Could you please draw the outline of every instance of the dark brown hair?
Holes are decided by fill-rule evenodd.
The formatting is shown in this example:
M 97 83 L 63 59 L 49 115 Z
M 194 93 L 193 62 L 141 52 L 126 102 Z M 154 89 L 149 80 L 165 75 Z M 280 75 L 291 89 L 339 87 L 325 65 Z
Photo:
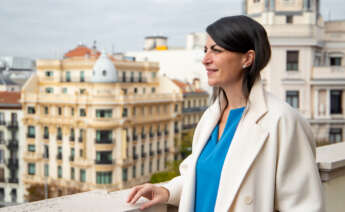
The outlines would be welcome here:
M 267 34 L 262 25 L 247 16 L 240 15 L 238 16 L 231 16 L 222 18 L 209 25 L 206 29 L 208 34 L 215 42 L 219 46 L 227 50 L 235 52 L 245 53 L 251 50 L 255 50 L 255 58 L 253 62 L 249 67 L 245 68 L 245 74 L 242 87 L 243 92 L 246 98 L 248 98 L 251 89 L 255 81 L 259 78 L 261 70 L 266 66 L 270 59 L 271 55 L 271 49 Z M 214 87 L 212 101 L 214 101 L 222 92 L 225 94 L 223 89 L 218 87 Z

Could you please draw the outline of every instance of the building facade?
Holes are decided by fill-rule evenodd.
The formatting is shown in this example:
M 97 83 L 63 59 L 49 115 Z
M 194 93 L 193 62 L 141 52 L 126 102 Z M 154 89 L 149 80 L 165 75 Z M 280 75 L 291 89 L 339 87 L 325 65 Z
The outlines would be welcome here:
M 181 118 L 182 95 L 165 85 L 157 75 L 159 68 L 158 63 L 120 60 L 102 54 L 101 56 L 74 56 L 68 55 L 62 60 L 37 60 L 37 75 L 32 76 L 22 89 L 22 101 L 24 127 L 26 134 L 26 148 L 24 152 L 24 182 L 27 186 L 37 183 L 57 183 L 61 188 L 74 187 L 80 190 L 86 190 L 98 188 L 115 189 L 127 188 L 140 183 L 147 182 L 154 172 L 165 170 L 167 162 L 172 161 L 179 155 L 178 148 L 181 137 Z
M 344 61 L 345 49 L 345 20 L 341 21 L 332 21 L 324 22 L 320 14 L 320 1 L 304 0 L 247 0 L 242 2 L 244 3 L 244 13 L 258 21 L 266 28 L 272 47 L 272 57 L 270 62 L 263 72 L 263 78 L 266 88 L 298 110 L 310 121 L 318 145 L 344 141 L 345 121 L 345 113 L 344 109 L 345 101 L 345 65 Z
M 0 92 L 0 206 L 6 206 L 24 202 L 24 188 L 21 176 L 23 169 L 23 162 L 20 157 L 23 149 L 24 132 L 21 120 L 22 118 L 22 113 L 20 101 L 20 92 Z

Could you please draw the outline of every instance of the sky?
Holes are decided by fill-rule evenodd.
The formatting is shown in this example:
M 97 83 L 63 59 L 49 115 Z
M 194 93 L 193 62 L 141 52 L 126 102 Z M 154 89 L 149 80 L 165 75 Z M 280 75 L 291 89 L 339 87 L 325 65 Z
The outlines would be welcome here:
M 204 32 L 206 26 L 221 17 L 242 14 L 242 0 L 71 0 L 1 0 L 0 15 L 0 56 L 13 56 L 28 57 L 33 59 L 40 58 L 55 58 L 60 57 L 69 50 L 75 48 L 80 42 L 90 47 L 95 39 L 98 49 L 108 52 L 116 52 L 139 51 L 143 49 L 145 36 L 158 35 L 168 36 L 168 46 L 184 47 L 186 35 L 192 32 Z M 330 20 L 345 19 L 345 0 L 321 0 L 321 10 L 324 20 Z

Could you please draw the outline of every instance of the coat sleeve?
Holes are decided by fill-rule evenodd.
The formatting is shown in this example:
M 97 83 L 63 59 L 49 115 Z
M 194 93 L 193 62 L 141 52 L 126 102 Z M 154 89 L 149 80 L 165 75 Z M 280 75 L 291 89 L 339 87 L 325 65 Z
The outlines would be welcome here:
M 315 158 L 315 144 L 310 127 L 306 120 L 299 115 L 296 111 L 293 111 L 280 119 L 278 127 L 279 132 L 278 135 L 278 150 L 276 172 L 275 208 L 278 212 L 324 212 L 324 201 L 321 182 Z

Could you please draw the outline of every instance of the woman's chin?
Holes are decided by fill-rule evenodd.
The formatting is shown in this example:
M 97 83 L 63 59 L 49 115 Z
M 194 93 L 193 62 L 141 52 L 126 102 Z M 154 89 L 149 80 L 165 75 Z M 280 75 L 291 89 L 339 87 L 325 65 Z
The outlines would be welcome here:
M 214 87 L 218 85 L 215 81 L 212 80 L 208 80 L 208 85 L 212 87 Z

